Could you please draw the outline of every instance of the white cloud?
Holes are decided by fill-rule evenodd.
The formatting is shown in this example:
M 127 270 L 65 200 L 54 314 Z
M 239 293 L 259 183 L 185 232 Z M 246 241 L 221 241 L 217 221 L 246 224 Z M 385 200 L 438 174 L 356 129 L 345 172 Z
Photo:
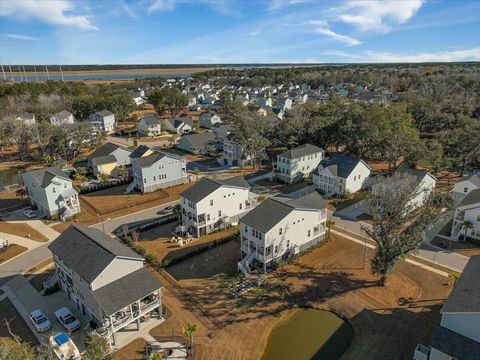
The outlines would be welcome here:
M 126 14 L 133 19 L 136 20 L 137 18 L 135 14 L 129 6 L 128 4 L 127 4 L 123 1 L 120 2 L 121 6 L 125 13 Z
M 326 27 L 321 27 L 314 29 L 315 34 L 316 33 L 325 35 L 333 39 L 344 43 L 348 46 L 355 46 L 361 44 L 361 41 L 345 35 L 339 34 L 331 30 L 330 28 Z
M 20 40 L 35 41 L 40 40 L 39 38 L 27 35 L 21 34 L 6 34 L 5 37 L 16 40 Z
M 309 3 L 313 1 L 311 0 L 272 0 L 269 6 L 269 10 L 272 11 L 278 10 L 289 6 L 296 5 L 304 3 Z
M 209 5 L 216 11 L 222 14 L 233 14 L 233 11 L 230 6 L 230 3 L 225 0 L 154 0 L 149 7 L 148 10 L 149 13 L 157 11 L 165 11 L 170 12 L 175 10 L 177 4 L 205 4 Z
M 330 50 L 322 52 L 323 55 L 352 59 L 352 62 L 392 63 L 409 63 L 432 62 L 448 62 L 471 61 L 480 61 L 480 47 L 469 49 L 433 52 L 410 54 L 398 54 L 390 52 L 368 51 L 362 52 L 357 54 L 334 50 Z
M 74 26 L 86 29 L 90 29 L 99 30 L 96 26 L 91 23 L 89 17 L 85 15 L 74 15 L 70 13 L 75 9 L 75 5 L 72 1 L 66 0 L 2 0 L 0 8 L 0 16 L 9 16 L 22 19 L 36 19 L 50 24 L 61 25 L 67 25 Z
M 346 23 L 353 25 L 363 31 L 373 31 L 388 32 L 393 26 L 405 23 L 415 15 L 426 0 L 388 0 L 384 1 L 378 0 L 349 0 L 345 5 L 331 10 L 338 12 L 338 19 Z

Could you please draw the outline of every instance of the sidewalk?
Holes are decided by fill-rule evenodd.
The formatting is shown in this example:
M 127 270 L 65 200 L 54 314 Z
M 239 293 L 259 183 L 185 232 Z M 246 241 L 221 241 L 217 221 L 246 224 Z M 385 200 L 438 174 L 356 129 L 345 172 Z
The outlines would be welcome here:
M 41 242 L 18 236 L 6 233 L 0 232 L 0 239 L 5 240 L 9 240 L 7 241 L 11 244 L 16 244 L 27 248 L 27 251 L 38 247 L 44 244 L 45 244 L 45 242 Z M 13 259 L 13 258 L 4 262 L 3 264 Z

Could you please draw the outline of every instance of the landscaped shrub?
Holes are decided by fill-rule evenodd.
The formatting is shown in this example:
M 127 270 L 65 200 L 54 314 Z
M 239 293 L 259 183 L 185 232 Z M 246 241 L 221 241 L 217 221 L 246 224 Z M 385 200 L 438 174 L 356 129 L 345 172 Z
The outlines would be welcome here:
M 160 263 L 160 262 L 156 256 L 150 253 L 148 253 L 147 252 L 146 257 L 147 262 L 154 266 L 158 266 Z
M 145 256 L 147 252 L 145 248 L 143 246 L 139 245 L 135 245 L 134 247 L 133 245 L 133 250 L 135 251 L 142 256 Z

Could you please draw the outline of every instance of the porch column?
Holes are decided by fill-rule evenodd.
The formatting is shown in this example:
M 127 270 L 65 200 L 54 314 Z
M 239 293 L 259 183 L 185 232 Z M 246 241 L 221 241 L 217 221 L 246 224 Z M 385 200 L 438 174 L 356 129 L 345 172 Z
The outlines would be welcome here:
M 266 246 L 264 245 L 266 245 L 264 242 L 263 250 L 264 260 L 263 265 L 264 275 L 266 272 Z
M 159 304 L 158 310 L 160 318 L 160 319 L 163 318 L 163 313 L 161 297 L 161 289 L 158 289 L 157 293 Z

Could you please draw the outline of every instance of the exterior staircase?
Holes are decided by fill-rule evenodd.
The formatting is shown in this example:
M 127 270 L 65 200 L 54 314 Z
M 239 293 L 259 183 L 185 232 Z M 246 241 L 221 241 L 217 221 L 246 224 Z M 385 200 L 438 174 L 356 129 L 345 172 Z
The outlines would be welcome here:
M 127 194 L 133 191 L 135 188 L 137 184 L 136 185 L 136 180 L 134 179 L 128 186 L 126 189 L 125 194 Z
M 255 252 L 253 249 L 250 253 L 239 262 L 238 263 L 238 270 L 242 272 L 246 277 L 249 277 L 251 274 L 251 270 L 250 265 L 253 260 L 255 256 Z
M 43 291 L 45 291 L 49 289 L 54 287 L 59 281 L 59 280 L 57 272 L 56 270 L 47 280 L 43 282 Z

